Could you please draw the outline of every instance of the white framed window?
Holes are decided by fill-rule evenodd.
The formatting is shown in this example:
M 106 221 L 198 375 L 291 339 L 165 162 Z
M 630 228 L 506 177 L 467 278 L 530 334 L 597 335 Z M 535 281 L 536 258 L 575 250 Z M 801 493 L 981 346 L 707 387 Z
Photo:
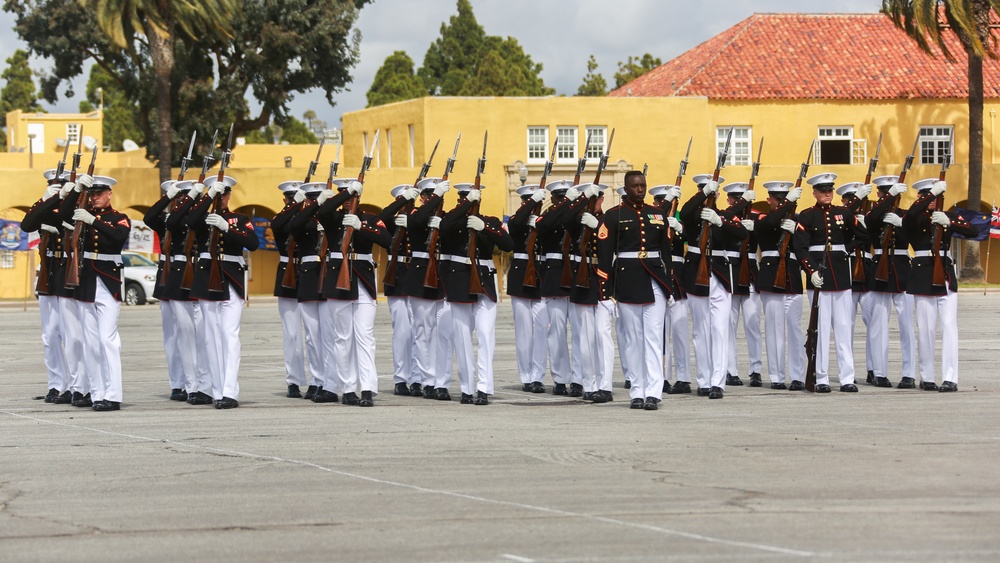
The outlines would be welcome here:
M 527 155 L 528 163 L 543 163 L 547 160 L 548 140 L 548 127 L 530 126 L 527 130 Z
M 921 126 L 919 136 L 920 164 L 941 164 L 945 159 L 949 159 L 949 164 L 954 163 L 954 158 L 953 151 L 951 146 L 953 137 L 953 126 Z
M 728 126 L 716 128 L 716 138 L 717 142 L 716 157 L 716 162 L 724 149 L 730 129 L 734 129 L 729 152 L 726 161 L 726 166 L 747 166 L 751 164 L 752 160 L 752 128 L 738 126 L 734 127 Z
M 560 126 L 557 129 L 556 152 L 556 162 L 576 162 L 577 156 L 577 135 L 578 127 Z
M 66 124 L 66 140 L 68 144 L 73 145 L 77 145 L 79 142 L 80 128 L 79 124 L 72 123 L 70 124 Z
M 818 129 L 818 141 L 816 148 L 814 160 L 816 164 L 837 165 L 859 164 L 854 159 L 853 126 L 825 126 Z
M 598 159 L 602 157 L 604 153 L 607 141 L 607 126 L 587 126 L 586 129 L 590 142 L 587 152 L 584 156 L 589 159 Z M 586 144 L 586 137 L 584 141 Z
M 387 166 L 391 169 L 393 165 L 392 160 L 392 133 L 391 129 L 387 129 L 386 132 L 387 154 Z
M 0 269 L 11 269 L 15 267 L 15 255 L 13 250 L 0 250 Z
M 412 168 L 415 166 L 415 156 L 414 152 L 415 138 L 415 129 L 413 124 L 408 125 L 409 147 L 409 167 Z

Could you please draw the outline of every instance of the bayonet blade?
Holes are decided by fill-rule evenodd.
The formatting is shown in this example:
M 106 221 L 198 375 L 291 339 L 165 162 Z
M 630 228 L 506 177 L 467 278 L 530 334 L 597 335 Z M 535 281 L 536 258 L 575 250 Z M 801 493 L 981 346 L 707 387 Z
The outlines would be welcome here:
M 438 148 L 440 141 L 440 139 L 438 139 L 433 148 L 429 158 L 428 159 L 426 164 L 429 168 L 432 163 L 434 157 Z
M 190 161 L 192 157 L 197 135 L 197 130 L 193 130 L 187 153 L 186 160 Z
M 642 172 L 642 176 L 645 177 L 647 176 L 648 170 L 648 164 L 646 163 L 644 163 Z
M 483 153 L 481 159 L 479 159 L 477 171 L 477 176 L 481 175 L 485 169 L 486 157 L 487 146 L 488 138 L 488 129 L 484 135 Z
M 880 150 L 882 142 L 882 138 L 883 138 L 882 132 L 880 132 L 879 136 L 875 153 L 874 160 L 877 162 L 879 158 Z
M 764 138 L 762 136 L 759 145 L 757 159 L 753 162 L 751 172 L 750 179 L 755 179 L 758 174 L 761 160 L 762 149 L 763 145 Z
M 451 158 L 452 161 L 457 160 L 457 155 L 461 139 L 462 134 L 463 133 L 459 132 L 456 140 Z
M 813 153 L 816 142 L 814 138 L 810 145 L 806 160 L 803 163 L 800 169 L 800 173 L 799 178 L 803 179 L 807 173 Z
M 331 178 L 335 177 L 338 171 L 339 165 L 339 158 L 341 153 L 342 143 L 337 145 L 337 150 L 334 161 L 331 164 Z
M 723 152 L 720 154 L 716 169 L 719 170 L 723 169 L 725 167 L 728 156 L 735 127 L 733 125 L 727 135 L 726 143 L 725 143 Z

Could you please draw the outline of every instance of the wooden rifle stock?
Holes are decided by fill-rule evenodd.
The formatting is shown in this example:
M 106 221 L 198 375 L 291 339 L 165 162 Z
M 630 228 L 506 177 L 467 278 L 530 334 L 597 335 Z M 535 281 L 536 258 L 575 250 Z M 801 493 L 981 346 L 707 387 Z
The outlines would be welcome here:
M 889 264 L 894 251 L 894 225 L 886 224 L 880 245 L 882 252 L 879 258 L 875 274 L 875 280 L 883 282 L 887 282 L 889 278 Z M 895 212 L 898 208 L 900 196 L 895 196 L 888 212 Z
M 74 288 L 79 285 L 80 249 L 80 238 L 82 235 L 83 221 L 76 221 L 72 235 L 70 239 L 69 249 L 70 253 L 67 257 L 65 284 L 66 288 Z M 81 189 L 77 202 L 76 209 L 82 209 L 86 207 L 87 195 L 86 190 Z M 96 161 L 97 147 L 95 146 L 93 150 L 93 154 L 91 162 L 88 168 L 87 176 L 93 176 Z
M 287 261 L 285 270 L 281 284 L 283 288 L 292 289 L 297 289 L 297 273 L 296 262 L 297 244 L 293 235 L 290 232 L 287 239 L 286 247 Z M 295 206 L 301 208 L 301 204 Z
M 220 236 L 221 232 L 217 229 L 213 228 L 210 238 L 209 251 L 211 257 L 210 261 L 209 280 L 209 291 L 221 292 L 224 289 L 221 275 L 221 267 L 219 253 Z M 222 210 L 221 196 L 216 196 L 213 201 L 211 212 L 218 215 Z
M 740 256 L 741 264 L 737 282 L 737 285 L 743 287 L 749 287 L 751 284 L 749 262 L 749 246 L 750 238 L 749 236 L 741 243 Z M 749 204 L 742 217 L 744 220 L 748 218 L 752 208 Z M 749 190 L 753 190 L 753 185 L 751 182 Z
M 946 278 L 944 266 L 944 261 L 941 255 L 941 248 L 943 241 L 943 236 L 945 229 L 940 225 L 934 224 L 932 230 L 933 239 L 932 252 L 933 263 L 932 276 L 932 286 L 939 287 L 944 287 L 946 284 Z M 944 195 L 942 192 L 936 199 L 935 210 L 943 212 L 944 200 Z M 938 178 L 942 181 L 945 179 L 945 173 L 943 170 Z
M 811 392 L 815 391 L 816 379 L 816 366 L 818 343 L 818 328 L 820 288 L 815 288 L 813 292 L 813 297 L 810 312 L 809 323 L 806 335 L 806 341 L 805 345 L 807 358 L 807 365 L 805 377 L 805 389 Z
M 590 271 L 591 267 L 590 252 L 589 252 L 593 237 L 593 231 L 588 227 L 584 226 L 579 245 L 579 250 L 581 258 L 580 266 L 577 271 L 575 286 L 589 289 L 590 285 Z M 587 206 L 587 213 L 594 215 L 596 211 L 596 207 L 597 197 L 590 199 Z
M 349 257 L 354 230 L 352 226 L 345 227 L 343 236 L 340 247 L 340 251 L 342 255 L 342 260 L 336 284 L 336 289 L 346 291 L 351 289 L 351 266 Z M 344 205 L 344 210 L 345 214 L 355 214 L 359 197 L 355 195 L 349 198 Z M 363 171 L 358 181 L 363 181 Z
M 536 261 L 537 253 L 536 249 L 538 232 L 536 228 L 531 228 L 526 243 L 527 263 L 525 269 L 524 278 L 522 284 L 524 287 L 533 288 L 537 287 L 538 283 L 537 278 L 537 270 Z M 542 202 L 536 202 L 532 212 L 536 217 L 541 213 Z M 541 190 L 545 189 L 545 176 L 541 181 L 538 189 Z
M 396 286 L 398 273 L 398 262 L 403 240 L 405 239 L 407 229 L 403 227 L 397 227 L 397 229 L 390 246 L 390 256 L 383 282 L 384 285 Z M 411 201 L 405 204 L 401 213 L 405 216 L 409 216 L 415 204 Z
M 696 285 L 705 287 L 709 286 L 710 281 L 709 254 L 711 250 L 710 237 L 711 239 L 711 225 L 707 221 L 703 221 L 699 241 L 699 247 L 700 257 L 695 281 Z M 707 197 L 703 208 L 714 208 L 717 195 L 714 193 Z M 714 176 L 718 177 L 718 170 Z
M 470 229 L 468 247 L 468 257 L 470 265 L 469 294 L 482 294 L 484 291 L 479 270 L 477 251 L 477 231 Z M 469 216 L 477 216 L 479 212 L 480 202 L 476 201 L 472 205 L 469 212 Z

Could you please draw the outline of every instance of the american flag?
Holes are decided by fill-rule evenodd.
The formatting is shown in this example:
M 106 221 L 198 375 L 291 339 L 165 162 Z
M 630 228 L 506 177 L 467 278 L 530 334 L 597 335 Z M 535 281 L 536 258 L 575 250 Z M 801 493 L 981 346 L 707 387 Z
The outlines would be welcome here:
M 1000 207 L 993 207 L 992 212 L 990 230 L 990 238 L 1000 238 Z

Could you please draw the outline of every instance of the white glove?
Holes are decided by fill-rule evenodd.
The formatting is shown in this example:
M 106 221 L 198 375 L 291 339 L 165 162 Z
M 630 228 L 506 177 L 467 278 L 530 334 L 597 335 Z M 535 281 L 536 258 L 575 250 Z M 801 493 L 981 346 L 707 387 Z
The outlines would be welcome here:
M 42 200 L 47 200 L 56 195 L 60 194 L 61 190 L 60 186 L 56 185 L 52 185 L 47 187 L 43 195 Z
M 719 183 L 715 181 L 710 180 L 703 186 L 702 190 L 705 195 L 709 196 L 717 192 L 719 188 Z
M 867 228 L 866 221 L 865 217 L 862 215 L 856 215 L 855 217 L 859 224 L 860 223 L 863 227 Z
M 402 198 L 408 201 L 412 201 L 416 199 L 419 194 L 419 190 L 417 188 L 411 187 L 403 191 L 401 195 Z
M 796 187 L 789 191 L 786 197 L 788 201 L 794 202 L 801 198 L 803 191 L 801 187 Z
M 746 190 L 742 195 L 742 199 L 752 203 L 753 202 L 754 202 L 756 198 L 756 193 L 752 190 Z
M 336 194 L 333 189 L 324 189 L 317 198 L 317 204 L 321 205 Z
M 527 224 L 529 228 L 535 228 L 536 222 L 538 217 L 535 215 L 529 215 L 528 219 Z
M 780 227 L 781 229 L 786 231 L 790 233 L 794 233 L 796 226 L 796 222 L 791 219 L 786 219 L 781 222 Z
M 678 234 L 683 233 L 683 224 L 675 217 L 671 216 L 667 218 L 667 222 L 670 228 L 674 230 Z
M 908 188 L 905 184 L 897 183 L 890 187 L 887 193 L 891 196 L 895 196 L 899 195 L 908 190 Z
M 856 192 L 856 196 L 860 199 L 865 199 L 873 190 L 872 184 L 863 184 Z
M 581 193 L 576 187 L 572 187 L 566 190 L 565 197 L 571 202 L 575 200 L 580 197 Z
M 930 189 L 931 193 L 936 197 L 945 192 L 947 187 L 946 182 L 940 180 L 935 182 Z
M 318 222 L 317 222 L 316 226 L 317 232 L 319 232 L 321 233 L 325 231 L 325 228 L 322 223 Z
M 472 229 L 476 231 L 482 231 L 485 227 L 485 223 L 482 219 L 478 217 L 473 215 L 468 217 L 467 222 L 467 228 Z
M 443 180 L 435 185 L 433 192 L 435 196 L 441 197 L 450 190 L 450 184 L 448 180 Z
M 407 228 L 408 224 L 408 215 L 397 215 L 394 220 L 395 225 L 402 228 Z
M 57 228 L 47 224 L 41 224 L 40 229 L 49 233 L 58 235 L 59 234 L 59 230 Z
M 347 191 L 352 195 L 356 196 L 360 196 L 363 191 L 363 184 L 355 180 L 348 183 Z
M 212 213 L 206 215 L 205 222 L 206 224 L 219 230 L 222 232 L 227 232 L 229 228 L 229 225 L 226 219 L 220 215 Z
M 94 223 L 95 217 L 92 213 L 84 209 L 76 209 L 73 214 L 72 219 L 74 221 L 81 221 L 89 225 Z
M 741 223 L 746 230 L 750 232 L 754 231 L 754 221 L 749 219 L 744 219 L 746 220 L 741 220 Z
M 60 196 L 60 199 L 65 199 L 70 192 L 75 191 L 80 191 L 75 189 L 77 184 L 73 182 L 66 182 L 62 187 L 59 192 Z
M 349 227 L 357 230 L 361 228 L 361 220 L 357 215 L 348 213 L 343 216 L 342 224 L 346 227 Z
M 580 223 L 592 230 L 596 230 L 598 226 L 598 221 L 596 217 L 588 212 L 584 212 L 581 216 Z
M 75 229 L 75 225 L 66 222 L 62 222 L 62 225 L 65 231 L 74 231 Z
M 701 213 L 700 218 L 703 220 L 707 221 L 711 224 L 718 227 L 722 225 L 722 220 L 718 213 L 714 209 L 708 208 L 704 208 Z
M 598 197 L 600 193 L 600 189 L 597 185 L 593 184 L 589 184 L 583 191 L 583 195 L 588 198 L 594 198 Z
M 934 211 L 931 216 L 931 222 L 938 225 L 946 227 L 950 226 L 951 221 L 945 213 L 940 211 Z
M 293 201 L 296 203 L 300 203 L 306 199 L 306 195 L 303 189 L 298 189 L 293 196 Z M 208 195 L 211 196 L 211 190 Z
M 214 198 L 223 194 L 226 186 L 223 182 L 215 182 L 207 192 L 208 197 L 214 199 Z M 304 198 L 304 191 L 303 196 Z
M 681 189 L 677 186 L 673 186 L 667 190 L 664 196 L 664 201 L 669 202 L 673 201 L 681 196 Z
M 810 280 L 814 287 L 819 288 L 823 286 L 824 280 L 818 271 L 811 273 Z
M 166 195 L 169 200 L 173 200 L 179 194 L 181 190 L 177 187 L 176 183 L 169 186 L 166 191 Z
M 80 191 L 80 187 L 81 185 L 84 189 L 88 189 L 94 185 L 94 178 L 87 174 L 78 177 L 76 191 Z
M 466 194 L 467 201 L 474 203 L 480 201 L 481 197 L 481 193 L 479 190 L 473 189 Z
M 542 189 L 537 189 L 531 194 L 530 199 L 537 203 L 543 201 L 546 195 L 546 190 Z
M 204 184 L 199 182 L 195 182 L 192 186 L 189 193 L 189 197 L 192 199 L 196 199 L 204 192 L 205 188 Z
M 432 216 L 428 221 L 428 228 L 433 229 L 439 229 L 441 221 L 441 217 L 437 216 Z
M 887 224 L 891 225 L 895 227 L 902 227 L 902 221 L 900 216 L 894 213 L 887 213 L 884 217 L 883 222 Z

